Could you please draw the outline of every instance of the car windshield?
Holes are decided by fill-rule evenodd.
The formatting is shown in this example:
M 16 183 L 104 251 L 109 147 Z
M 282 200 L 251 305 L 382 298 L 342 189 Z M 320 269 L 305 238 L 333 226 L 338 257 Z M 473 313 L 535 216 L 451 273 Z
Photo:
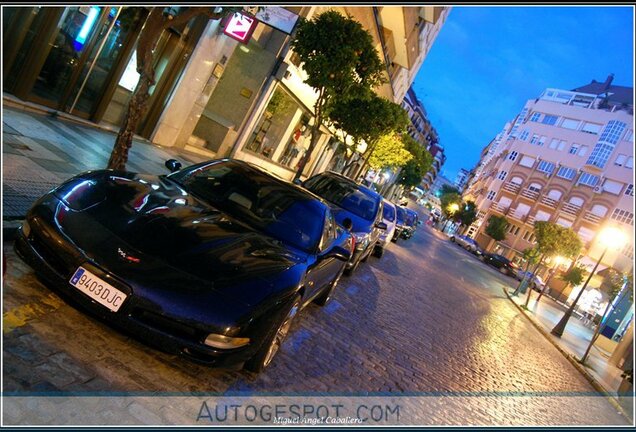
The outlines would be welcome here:
M 395 213 L 395 209 L 392 205 L 385 204 L 383 208 L 383 218 L 391 222 L 394 222 L 396 214 Z
M 316 205 L 317 199 L 258 170 L 233 162 L 221 161 L 196 165 L 169 175 L 168 178 L 178 183 L 188 192 L 218 209 L 243 222 L 283 242 L 308 252 L 314 250 L 321 236 L 324 218 L 324 206 Z
M 406 211 L 406 221 L 407 225 L 412 226 L 414 226 L 416 222 L 417 215 L 416 214 L 412 212 Z
M 406 217 L 406 213 L 404 209 L 401 207 L 396 207 L 397 211 L 397 223 L 401 225 L 403 225 Z
M 379 197 L 374 195 L 369 191 L 349 181 L 334 176 L 324 175 L 319 175 L 310 179 L 304 183 L 304 187 L 332 203 L 352 213 L 357 216 L 372 222 L 377 214 L 380 201 Z

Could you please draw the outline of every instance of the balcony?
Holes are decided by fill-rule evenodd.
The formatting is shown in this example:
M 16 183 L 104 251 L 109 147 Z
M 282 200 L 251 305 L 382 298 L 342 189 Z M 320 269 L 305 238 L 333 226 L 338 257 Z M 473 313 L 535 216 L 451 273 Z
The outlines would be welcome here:
M 581 209 L 581 207 L 570 203 L 564 203 L 561 209 L 562 212 L 576 217 L 579 213 Z
M 558 205 L 558 201 L 545 195 L 541 198 L 540 203 L 548 207 L 555 209 Z
M 600 224 L 603 218 L 589 211 L 588 210 L 583 218 L 584 220 L 593 224 Z
M 526 218 L 527 217 L 527 213 L 521 212 L 517 210 L 515 210 L 508 213 L 508 215 L 510 217 L 523 222 Z
M 523 197 L 528 199 L 532 201 L 536 201 L 539 197 L 539 192 L 526 188 L 522 190 L 520 195 Z
M 504 190 L 513 194 L 516 195 L 518 194 L 520 189 L 520 186 L 521 185 L 510 182 L 506 182 L 503 186 L 503 190 Z
M 525 222 L 530 225 L 533 226 L 534 226 L 535 220 L 535 215 L 531 215 L 533 216 L 528 216 Z
M 494 211 L 504 214 L 506 214 L 508 207 L 506 207 L 496 202 L 493 202 L 490 208 Z

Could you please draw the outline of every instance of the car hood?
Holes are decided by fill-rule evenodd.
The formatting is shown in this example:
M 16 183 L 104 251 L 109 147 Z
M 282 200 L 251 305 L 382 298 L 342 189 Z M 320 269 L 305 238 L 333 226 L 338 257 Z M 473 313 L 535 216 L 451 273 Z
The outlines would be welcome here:
M 94 185 L 81 191 L 81 196 L 76 197 L 63 188 L 55 194 L 69 205 L 57 209 L 56 218 L 58 223 L 79 248 L 113 268 L 128 271 L 133 268 L 140 272 L 164 264 L 164 269 L 195 277 L 209 286 L 248 303 L 261 296 L 236 292 L 240 287 L 258 285 L 263 296 L 273 289 L 271 281 L 279 280 L 281 274 L 307 259 L 307 255 L 237 220 L 189 194 L 177 184 L 164 177 L 150 176 L 127 173 L 105 172 L 90 178 Z M 89 207 L 79 209 L 77 203 L 82 199 Z
M 333 214 L 338 224 L 342 226 L 345 219 L 349 218 L 352 222 L 352 227 L 351 232 L 361 233 L 368 233 L 372 231 L 373 222 L 360 217 L 338 206 L 332 204 L 330 206 Z

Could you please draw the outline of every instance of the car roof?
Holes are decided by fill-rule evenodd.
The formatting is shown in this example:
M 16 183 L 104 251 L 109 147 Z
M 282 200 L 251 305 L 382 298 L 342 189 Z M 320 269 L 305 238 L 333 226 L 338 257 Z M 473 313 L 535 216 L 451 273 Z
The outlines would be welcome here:
M 381 200 L 385 199 L 381 195 L 373 190 L 366 187 L 339 173 L 331 171 L 327 171 L 317 174 L 312 177 L 325 176 L 329 176 L 336 177 L 353 185 L 359 189 L 363 190 L 368 193 L 372 196 Z
M 225 162 L 230 164 L 239 165 L 261 173 L 271 178 L 275 182 L 283 185 L 301 194 L 306 196 L 325 209 L 329 209 L 330 207 L 326 200 L 306 189 L 263 168 L 252 163 L 241 160 L 228 158 L 223 159 L 209 160 L 196 165 L 205 165 L 214 162 Z
M 390 201 L 385 198 L 383 198 L 383 203 L 386 204 L 387 204 L 394 208 L 396 207 L 396 205 Z

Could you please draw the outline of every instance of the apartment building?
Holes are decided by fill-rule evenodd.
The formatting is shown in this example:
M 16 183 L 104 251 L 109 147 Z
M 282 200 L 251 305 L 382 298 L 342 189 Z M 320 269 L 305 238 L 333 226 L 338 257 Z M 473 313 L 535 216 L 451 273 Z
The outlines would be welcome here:
M 464 168 L 461 168 L 456 176 L 454 183 L 454 185 L 458 190 L 462 191 L 465 187 L 467 184 L 470 175 L 470 171 Z
M 631 271 L 634 249 L 633 153 L 634 149 L 633 88 L 614 85 L 612 74 L 604 82 L 593 81 L 586 85 L 570 90 L 547 88 L 537 99 L 530 99 L 496 144 L 490 142 L 488 151 L 484 151 L 476 173 L 463 197 L 476 201 L 478 211 L 478 219 L 468 232 L 482 245 L 515 260 L 520 260 L 523 250 L 534 245 L 533 224 L 538 221 L 550 221 L 573 229 L 583 241 L 585 248 L 578 262 L 591 268 L 599 258 L 604 248 L 599 243 L 597 235 L 601 228 L 608 225 L 618 226 L 625 233 L 627 244 L 618 250 L 610 248 L 603 259 L 599 270 L 609 267 L 622 271 Z M 506 239 L 496 244 L 484 232 L 486 222 L 491 215 L 505 216 L 510 224 Z M 563 292 L 566 297 L 572 292 Z

